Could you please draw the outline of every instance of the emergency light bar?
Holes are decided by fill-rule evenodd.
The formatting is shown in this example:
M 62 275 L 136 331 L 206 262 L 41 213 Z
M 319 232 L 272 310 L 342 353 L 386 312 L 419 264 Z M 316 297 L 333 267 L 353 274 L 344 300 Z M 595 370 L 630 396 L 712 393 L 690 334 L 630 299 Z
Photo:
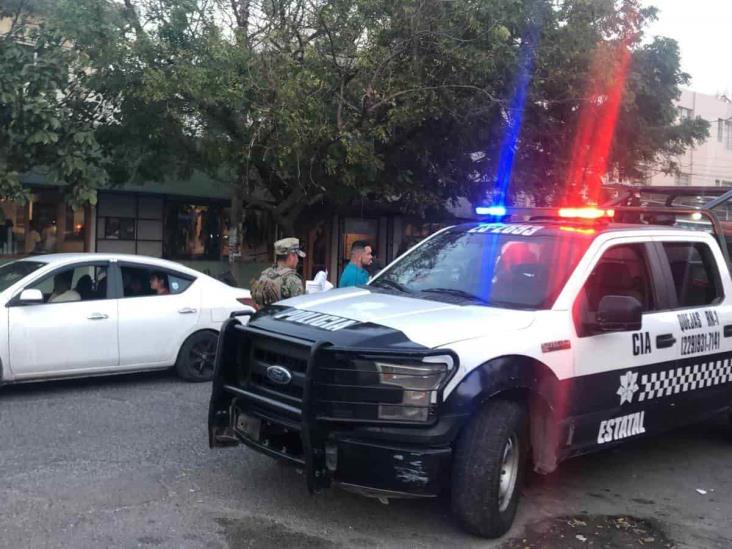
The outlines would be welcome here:
M 535 208 L 507 208 L 501 205 L 494 205 L 490 206 L 476 206 L 475 213 L 480 216 L 502 217 L 513 214 L 520 213 L 527 215 L 531 215 L 533 213 L 538 216 L 553 218 L 584 220 L 600 220 L 604 219 L 609 220 L 613 218 L 615 214 L 615 210 L 611 209 L 605 209 L 594 207 L 579 207 L 549 208 L 545 207 Z
M 559 208 L 558 213 L 559 217 L 592 220 L 604 218 L 610 218 L 614 217 L 615 211 L 611 209 L 603 209 L 592 207 L 584 207 L 580 208 Z
M 475 212 L 477 215 L 496 216 L 503 216 L 507 214 L 507 210 L 505 206 L 479 206 L 475 208 Z

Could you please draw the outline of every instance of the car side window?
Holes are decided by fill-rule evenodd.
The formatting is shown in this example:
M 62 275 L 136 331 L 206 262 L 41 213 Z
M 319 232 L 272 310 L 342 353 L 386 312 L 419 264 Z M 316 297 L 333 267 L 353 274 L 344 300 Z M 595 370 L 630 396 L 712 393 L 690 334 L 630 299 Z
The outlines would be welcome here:
M 177 294 L 182 293 L 193 283 L 193 279 L 172 273 L 168 273 L 168 280 L 171 294 Z
M 129 266 L 121 266 L 121 270 L 123 285 L 123 293 L 124 297 L 134 297 L 164 295 L 173 295 L 183 293 L 192 283 L 195 278 L 163 269 L 156 269 L 155 267 Z
M 645 249 L 642 244 L 627 244 L 612 247 L 605 251 L 588 278 L 578 298 L 578 306 L 584 318 L 595 314 L 603 297 L 611 295 L 616 296 L 627 296 L 636 298 L 641 304 L 644 313 L 655 309 L 650 272 Z
M 54 272 L 28 287 L 28 289 L 39 289 L 44 296 L 44 303 L 58 303 L 107 299 L 107 278 L 108 270 L 106 265 L 82 265 L 84 266 L 69 267 Z
M 720 300 L 723 296 L 721 281 L 714 257 L 709 246 L 701 242 L 663 242 L 663 248 L 670 267 L 679 308 L 702 306 L 712 304 Z

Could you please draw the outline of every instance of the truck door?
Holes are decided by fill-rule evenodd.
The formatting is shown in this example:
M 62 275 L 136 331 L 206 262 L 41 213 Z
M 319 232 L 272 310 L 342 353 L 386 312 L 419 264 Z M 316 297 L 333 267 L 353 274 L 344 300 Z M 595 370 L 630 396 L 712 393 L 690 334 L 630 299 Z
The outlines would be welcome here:
M 661 261 L 655 245 L 647 242 L 610 241 L 601 251 L 574 303 L 573 312 L 576 338 L 573 342 L 575 376 L 569 388 L 569 420 L 567 446 L 570 455 L 663 429 L 666 422 L 663 411 L 664 401 L 651 399 L 644 381 L 675 370 L 679 357 L 681 336 L 676 313 L 668 308 L 668 280 L 660 266 Z M 603 332 L 596 329 L 596 316 L 600 302 L 604 296 L 630 296 L 638 300 L 642 307 L 642 324 L 640 330 Z
M 664 403 L 668 409 L 668 420 L 677 424 L 693 422 L 727 408 L 732 400 L 732 288 L 725 288 L 725 282 L 729 285 L 727 272 L 723 280 L 718 265 L 727 265 L 715 244 L 713 248 L 702 238 L 698 240 L 661 239 L 658 245 L 663 267 L 669 280 L 671 303 L 678 339 L 679 360 L 676 368 L 651 372 L 640 379 L 641 394 L 647 403 Z

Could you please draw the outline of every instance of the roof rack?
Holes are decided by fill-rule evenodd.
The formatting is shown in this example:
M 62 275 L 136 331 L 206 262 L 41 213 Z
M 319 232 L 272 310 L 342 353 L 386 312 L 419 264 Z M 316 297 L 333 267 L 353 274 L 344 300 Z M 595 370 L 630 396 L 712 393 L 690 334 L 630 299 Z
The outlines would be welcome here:
M 663 205 L 670 207 L 683 205 L 675 204 L 677 199 L 685 197 L 697 197 L 699 208 L 711 208 L 732 199 L 732 189 L 727 187 L 705 186 L 674 186 L 630 185 L 614 184 L 612 185 L 605 185 L 600 189 L 606 194 L 615 192 L 615 197 L 610 197 L 602 203 L 602 207 L 623 206 L 641 206 L 638 200 L 643 201 L 643 195 L 664 195 Z

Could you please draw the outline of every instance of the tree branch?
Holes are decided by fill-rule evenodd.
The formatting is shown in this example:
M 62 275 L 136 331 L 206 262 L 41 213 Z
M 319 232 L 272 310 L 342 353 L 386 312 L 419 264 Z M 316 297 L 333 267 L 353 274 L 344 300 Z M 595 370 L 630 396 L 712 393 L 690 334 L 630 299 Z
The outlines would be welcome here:
M 486 96 L 491 102 L 500 102 L 500 100 L 496 98 L 489 92 L 479 87 L 471 85 L 461 85 L 457 84 L 453 85 L 447 84 L 448 85 L 428 86 L 408 89 L 397 92 L 388 96 L 367 108 L 367 112 L 372 112 L 382 105 L 386 104 L 403 95 L 425 91 L 444 89 L 468 89 L 480 92 Z
M 132 4 L 131 0 L 124 0 L 125 10 L 125 14 L 128 21 L 133 27 L 137 36 L 141 39 L 146 36 L 146 34 L 140 22 L 139 18 L 135 9 Z

